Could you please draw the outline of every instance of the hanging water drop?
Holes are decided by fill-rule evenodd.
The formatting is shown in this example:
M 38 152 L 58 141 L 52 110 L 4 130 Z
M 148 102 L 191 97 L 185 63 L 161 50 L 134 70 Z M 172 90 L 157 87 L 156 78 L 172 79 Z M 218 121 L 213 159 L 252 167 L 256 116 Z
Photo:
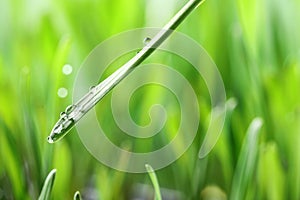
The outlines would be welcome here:
M 47 140 L 49 143 L 54 143 L 53 139 L 49 136 L 48 135 Z

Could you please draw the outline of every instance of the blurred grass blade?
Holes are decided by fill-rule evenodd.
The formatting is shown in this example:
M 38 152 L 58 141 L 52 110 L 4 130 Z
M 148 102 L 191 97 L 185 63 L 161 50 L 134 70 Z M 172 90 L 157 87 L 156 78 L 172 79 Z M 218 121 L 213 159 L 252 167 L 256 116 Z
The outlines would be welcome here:
M 24 175 L 20 173 L 19 166 L 23 166 L 21 155 L 20 155 L 17 142 L 13 136 L 13 134 L 9 128 L 3 121 L 0 117 L 0 139 L 1 143 L 0 148 L 0 158 L 1 156 L 0 172 L 1 172 L 1 168 L 2 168 L 6 169 L 7 177 L 12 185 L 13 186 L 11 190 L 12 191 L 8 190 L 8 192 L 12 193 L 16 199 L 18 199 L 22 197 L 24 198 L 24 194 L 26 193 L 25 188 L 25 179 Z M 2 189 L 2 186 L 0 181 L 0 189 Z M 1 177 L 1 173 L 0 173 L 0 177 Z M 1 200 L 1 196 L 0 194 L 0 198 Z
M 52 163 L 52 167 L 63 173 L 56 177 L 56 183 L 54 186 L 53 190 L 56 192 L 52 194 L 53 199 L 60 199 L 61 196 L 65 194 L 65 191 L 67 191 L 72 182 L 71 181 L 72 173 L 71 168 L 72 170 L 72 164 L 71 155 L 69 147 L 67 143 L 63 143 L 58 146 L 59 147 L 54 149 L 53 153 L 54 155 Z
M 154 187 L 155 193 L 155 200 L 162 200 L 161 194 L 160 191 L 159 185 L 156 174 L 155 173 L 152 167 L 148 164 L 145 165 L 145 166 L 149 175 L 151 180 Z
M 48 175 L 45 181 L 41 192 L 39 198 L 39 200 L 45 200 L 49 199 L 51 192 L 54 182 L 56 173 L 56 169 L 53 169 Z
M 77 191 L 74 195 L 73 200 L 81 200 L 81 198 L 82 200 L 81 195 L 79 191 Z
M 237 167 L 236 167 L 231 190 L 231 195 L 230 199 L 235 200 L 245 199 L 246 190 L 252 176 L 256 167 L 258 147 L 258 141 L 259 137 L 258 136 L 263 123 L 262 119 L 260 118 L 255 118 L 250 125 L 247 131 L 246 137 L 243 144 L 238 160 Z
M 261 191 L 262 196 L 266 199 L 278 200 L 282 199 L 286 199 L 287 195 L 285 192 L 285 187 L 287 184 L 287 177 L 285 173 L 284 167 L 281 162 L 277 144 L 274 142 L 269 142 L 263 146 L 263 147 L 260 151 L 258 164 L 257 171 L 257 176 L 259 191 Z M 293 195 L 295 194 L 290 193 L 288 199 L 300 199 Z M 297 179 L 294 173 L 295 180 L 294 178 L 294 184 L 296 183 Z
M 203 189 L 206 175 L 207 172 L 208 156 L 204 154 L 199 154 L 199 159 L 197 159 L 194 170 L 193 176 L 192 193 L 194 199 L 198 195 L 199 195 L 200 191 Z M 238 104 L 236 99 L 232 97 L 226 101 L 225 122 L 222 132 L 226 131 L 230 129 L 230 123 L 232 114 Z M 222 163 L 228 164 L 225 162 L 229 160 L 228 155 L 231 153 L 227 153 L 228 149 L 225 149 L 228 147 L 224 144 L 224 140 L 220 139 L 218 147 L 223 147 L 221 151 L 223 153 L 221 159 L 227 160 Z
M 198 154 L 199 159 L 202 159 L 206 157 L 214 147 L 216 144 L 222 132 L 224 125 L 226 117 L 226 114 L 227 110 L 232 110 L 236 107 L 236 103 L 232 98 L 231 100 L 227 102 L 225 107 L 221 106 L 216 106 L 212 109 L 211 113 L 211 117 L 210 124 L 209 124 L 207 132 Z

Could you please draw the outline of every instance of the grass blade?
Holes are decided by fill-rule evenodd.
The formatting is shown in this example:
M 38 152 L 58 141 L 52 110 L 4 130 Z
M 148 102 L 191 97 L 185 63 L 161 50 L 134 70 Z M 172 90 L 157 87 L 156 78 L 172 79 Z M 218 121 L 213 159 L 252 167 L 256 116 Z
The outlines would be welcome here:
M 74 195 L 73 200 L 81 200 L 81 198 L 82 200 L 81 195 L 79 191 L 76 191 Z
M 39 198 L 39 200 L 45 200 L 49 199 L 51 192 L 54 182 L 55 179 L 56 169 L 53 169 L 48 175 L 45 181 L 41 192 Z
M 264 199 L 280 200 L 281 199 L 300 199 L 295 197 L 292 193 L 289 194 L 285 193 L 285 186 L 287 186 L 287 178 L 286 173 L 280 159 L 280 155 L 278 151 L 278 146 L 274 141 L 269 142 L 263 146 L 260 151 L 259 157 L 257 174 L 258 174 L 257 178 L 258 182 L 258 191 L 260 191 L 260 195 L 259 198 Z M 296 179 L 293 181 L 295 182 L 298 180 Z
M 155 193 L 155 200 L 162 200 L 162 199 L 159 186 L 158 180 L 156 175 L 152 167 L 148 164 L 145 165 L 145 166 L 149 175 L 151 180 L 154 187 Z
M 235 200 L 245 199 L 246 190 L 252 176 L 256 167 L 258 147 L 258 137 L 262 124 L 263 124 L 262 119 L 258 118 L 255 118 L 250 125 L 247 131 L 246 137 L 243 144 L 240 155 L 239 156 L 237 165 L 233 179 L 232 187 L 231 191 L 231 195 L 230 199 Z

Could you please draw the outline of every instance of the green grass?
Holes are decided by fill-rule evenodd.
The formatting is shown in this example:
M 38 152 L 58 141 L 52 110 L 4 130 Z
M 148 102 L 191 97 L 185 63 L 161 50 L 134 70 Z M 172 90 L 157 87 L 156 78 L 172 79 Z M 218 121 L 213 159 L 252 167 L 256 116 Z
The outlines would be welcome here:
M 146 164 L 145 166 L 152 182 L 154 189 L 155 193 L 154 197 L 155 196 L 154 200 L 160 200 L 162 199 L 160 190 L 159 185 L 159 183 L 156 175 L 153 169 L 150 165 Z
M 44 182 L 42 190 L 39 197 L 39 200 L 46 200 L 50 199 L 51 192 L 55 179 L 56 169 L 53 169 L 48 175 Z
M 179 192 L 187 199 L 206 199 L 215 193 L 230 199 L 300 199 L 300 122 L 300 28 L 297 23 L 300 19 L 300 4 L 298 0 L 282 1 L 205 0 L 207 1 L 193 12 L 178 29 L 194 39 L 206 49 L 216 63 L 224 81 L 228 100 L 233 98 L 236 106 L 228 110 L 222 135 L 211 153 L 205 159 L 198 159 L 198 153 L 208 125 L 211 107 L 210 100 L 205 84 L 201 78 L 196 76 L 192 68 L 175 56 L 163 53 L 154 55 L 146 62 L 156 62 L 173 66 L 191 82 L 198 95 L 201 118 L 198 134 L 193 144 L 184 155 L 171 165 L 155 172 L 158 178 L 162 196 L 166 188 Z M 137 184 L 151 185 L 148 174 L 129 174 L 113 170 L 97 162 L 85 149 L 74 129 L 59 143 L 52 145 L 48 144 L 46 139 L 59 115 L 72 100 L 72 87 L 78 70 L 84 59 L 93 48 L 102 41 L 119 32 L 146 26 L 162 26 L 186 1 L 170 1 L 164 6 L 164 1 L 126 0 L 74 1 L 39 1 L 1 0 L 0 5 L 0 106 L 0 199 L 38 199 L 49 171 L 57 169 L 50 199 L 73 199 L 75 191 L 80 191 L 83 198 L 120 199 L 130 199 Z M 159 102 L 168 103 L 168 108 L 172 115 L 163 131 L 171 137 L 178 126 L 179 107 L 171 95 L 167 96 L 161 88 L 153 87 L 146 87 L 140 89 L 138 97 L 148 99 L 143 103 L 133 99 L 130 109 L 132 117 L 138 122 L 147 123 L 149 105 Z M 111 118 L 109 94 L 96 108 L 104 111 L 99 119 L 107 115 L 105 128 L 115 133 L 108 136 L 122 146 L 122 133 L 115 125 Z M 139 152 L 145 150 L 145 143 L 138 140 L 128 140 L 123 144 Z M 57 89 L 63 86 L 69 90 L 69 95 L 64 99 L 57 97 Z M 73 73 L 66 77 L 62 72 L 62 66 L 67 63 L 73 65 Z M 251 127 L 258 118 L 264 122 L 261 128 L 254 131 Z M 155 143 L 148 141 L 152 150 L 158 147 L 166 141 L 160 140 Z

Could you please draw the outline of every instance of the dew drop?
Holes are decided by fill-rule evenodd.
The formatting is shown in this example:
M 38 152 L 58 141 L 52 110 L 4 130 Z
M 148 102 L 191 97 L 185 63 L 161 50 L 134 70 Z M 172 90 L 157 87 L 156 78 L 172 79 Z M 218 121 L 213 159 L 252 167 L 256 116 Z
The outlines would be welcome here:
M 151 38 L 147 37 L 145 39 L 144 37 L 143 43 L 145 46 L 148 45 L 151 40 Z
M 91 90 L 92 90 L 96 87 L 94 86 L 92 86 L 88 89 Z
M 74 110 L 75 106 L 76 105 L 69 105 L 66 109 L 66 111 L 65 111 L 68 116 L 73 110 Z
M 65 64 L 62 69 L 63 74 L 68 75 L 70 75 L 72 73 L 73 69 L 73 67 L 69 64 Z
M 49 136 L 48 135 L 47 140 L 49 143 L 54 143 L 53 139 L 51 139 L 53 138 Z
M 61 98 L 65 98 L 68 94 L 68 90 L 67 89 L 62 87 L 63 88 L 59 88 L 57 92 L 57 95 Z

